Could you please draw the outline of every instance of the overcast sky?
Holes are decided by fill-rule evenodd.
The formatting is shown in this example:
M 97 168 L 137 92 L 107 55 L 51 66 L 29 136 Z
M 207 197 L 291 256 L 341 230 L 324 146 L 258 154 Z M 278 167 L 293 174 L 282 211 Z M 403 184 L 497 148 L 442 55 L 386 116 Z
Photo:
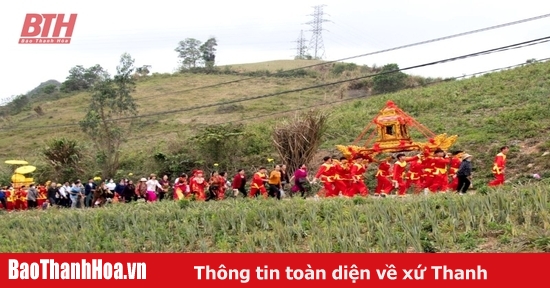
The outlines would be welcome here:
M 91 66 L 99 63 L 113 74 L 121 53 L 128 52 L 136 59 L 136 66 L 152 65 L 152 72 L 173 72 L 179 62 L 174 49 L 179 41 L 188 37 L 205 40 L 214 35 L 218 40 L 217 65 L 223 65 L 256 62 L 294 58 L 296 51 L 294 42 L 299 36 L 300 30 L 304 30 L 307 40 L 311 39 L 310 27 L 304 23 L 312 20 L 313 6 L 324 4 L 325 18 L 331 21 L 324 24 L 323 36 L 326 60 L 334 60 L 505 23 L 550 13 L 550 1 L 533 0 L 513 1 L 479 0 L 418 0 L 414 1 L 400 0 L 373 1 L 357 0 L 305 0 L 253 1 L 249 0 L 215 1 L 112 1 L 24 0 L 3 5 L 0 36 L 4 67 L 1 71 L 1 98 L 28 92 L 42 82 L 53 78 L 61 82 L 67 77 L 69 69 L 77 65 Z M 359 64 L 378 65 L 397 63 L 401 68 L 549 36 L 550 17 L 543 19 L 453 39 L 382 54 L 349 60 Z M 453 77 L 521 63 L 529 59 L 550 57 L 550 43 L 408 71 L 407 73 L 435 77 Z M 71 45 L 24 45 L 18 43 L 26 13 L 78 13 Z

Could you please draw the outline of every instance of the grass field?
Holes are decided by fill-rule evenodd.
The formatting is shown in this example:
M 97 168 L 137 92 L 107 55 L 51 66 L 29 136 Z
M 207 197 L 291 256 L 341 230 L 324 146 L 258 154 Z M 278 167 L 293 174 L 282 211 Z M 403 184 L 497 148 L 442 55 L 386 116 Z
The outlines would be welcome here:
M 19 212 L 1 215 L 0 228 L 0 252 L 428 252 L 550 252 L 550 190 L 546 184 L 492 191 L 487 195 L 466 195 L 446 194 L 388 199 L 360 198 L 313 201 L 295 199 L 287 201 L 238 199 L 218 202 L 161 202 L 153 204 L 114 204 L 110 207 L 84 210 L 51 209 L 44 211 Z
M 255 63 L 244 64 L 232 65 L 227 65 L 231 68 L 237 71 L 250 71 L 267 70 L 271 72 L 276 72 L 280 70 L 287 70 L 296 69 L 307 66 L 321 63 L 324 61 L 316 60 L 274 60 L 276 61 L 271 61 Z M 227 66 L 220 66 L 222 69 Z

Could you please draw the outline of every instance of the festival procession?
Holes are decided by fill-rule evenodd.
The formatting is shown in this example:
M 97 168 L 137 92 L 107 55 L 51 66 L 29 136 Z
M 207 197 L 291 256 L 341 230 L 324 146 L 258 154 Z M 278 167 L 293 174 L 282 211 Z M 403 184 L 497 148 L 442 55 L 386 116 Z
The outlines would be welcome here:
M 174 180 L 167 175 L 160 177 L 154 174 L 135 179 L 105 180 L 98 177 L 82 180 L 58 179 L 41 184 L 35 183 L 30 175 L 37 169 L 24 160 L 6 160 L 5 164 L 15 166 L 10 185 L 0 188 L 0 208 L 10 210 L 45 209 L 49 207 L 86 208 L 100 207 L 110 203 L 129 203 L 135 201 L 151 202 L 189 199 L 199 201 L 208 201 L 239 197 L 281 199 L 291 197 L 307 198 L 316 183 L 322 186 L 314 195 L 314 199 L 325 197 L 366 197 L 370 196 L 382 198 L 389 196 L 400 198 L 412 195 L 429 195 L 433 193 L 457 193 L 463 196 L 472 186 L 472 156 L 464 151 L 450 151 L 458 136 L 436 135 L 399 108 L 390 100 L 352 145 L 337 145 L 342 157 L 325 156 L 312 172 L 306 164 L 293 168 L 292 176 L 284 163 L 271 167 L 261 167 L 256 171 L 247 171 L 241 169 L 232 176 L 218 170 L 207 174 L 199 169 L 178 175 Z M 492 169 L 494 180 L 487 184 L 493 186 L 504 185 L 508 146 L 503 146 L 495 157 Z M 409 129 L 414 127 L 426 136 L 427 142 L 414 142 L 409 134 Z M 374 183 L 367 183 L 366 174 L 374 170 Z M 368 186 L 376 188 L 371 192 Z M 370 130 L 370 135 L 364 140 Z

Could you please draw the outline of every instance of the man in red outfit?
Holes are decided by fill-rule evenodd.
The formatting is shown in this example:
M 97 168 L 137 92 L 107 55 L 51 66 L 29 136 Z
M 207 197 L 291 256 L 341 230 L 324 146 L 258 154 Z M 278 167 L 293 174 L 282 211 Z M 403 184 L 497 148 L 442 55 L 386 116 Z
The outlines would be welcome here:
M 509 151 L 509 147 L 508 146 L 504 146 L 500 148 L 500 153 L 497 154 L 495 158 L 492 170 L 493 176 L 494 174 L 495 179 L 489 183 L 489 186 L 492 187 L 503 185 L 505 181 L 506 160 L 506 156 Z
M 267 169 L 264 167 L 260 167 L 260 168 L 254 175 L 252 179 L 251 188 L 249 196 L 251 198 L 255 198 L 259 191 L 265 200 L 268 196 L 267 191 L 265 185 L 265 183 L 269 180 L 267 174 Z
M 367 168 L 364 163 L 364 159 L 362 155 L 357 155 L 354 160 L 351 167 L 350 172 L 352 180 L 350 191 L 350 196 L 352 197 L 358 194 L 362 196 L 368 196 L 368 189 L 364 181 L 364 174 Z
M 451 155 L 446 155 L 442 149 L 436 149 L 434 152 L 434 156 L 431 161 L 433 166 L 433 176 L 434 174 L 432 185 L 430 185 L 429 190 L 434 193 L 440 191 L 438 192 L 445 193 L 448 189 L 448 183 L 447 166 L 450 162 L 450 158 L 446 157 Z
M 462 155 L 464 155 L 463 151 L 456 151 L 452 153 L 453 156 L 450 161 L 449 170 L 449 175 L 451 178 L 449 186 L 450 191 L 455 191 L 457 190 L 458 182 L 458 178 L 456 174 L 458 171 L 462 162 Z
M 376 172 L 377 185 L 375 191 L 375 196 L 379 196 L 386 197 L 388 193 L 392 190 L 392 182 L 389 180 L 391 168 L 391 162 L 394 158 L 393 156 L 389 156 L 389 157 L 380 162 L 377 173 Z
M 352 181 L 351 174 L 351 165 L 345 157 L 341 157 L 339 163 L 334 164 L 335 170 L 335 179 L 334 184 L 337 194 L 340 193 L 344 196 L 349 197 L 353 197 L 350 190 Z
M 395 162 L 393 166 L 392 181 L 393 187 L 398 189 L 398 196 L 403 198 L 406 194 L 407 188 L 406 182 L 404 180 L 406 172 L 406 169 L 408 162 L 416 161 L 418 158 L 418 156 L 408 157 L 404 154 L 401 153 L 396 156 L 397 160 Z
M 409 169 L 406 174 L 406 183 L 407 189 L 412 188 L 413 188 L 413 193 L 418 195 L 421 191 L 423 187 L 421 186 L 423 185 L 421 176 L 423 175 L 424 171 L 424 164 L 421 156 L 417 156 L 419 157 L 415 161 L 411 161 Z
M 319 169 L 316 174 L 313 180 L 314 182 L 319 178 L 323 184 L 324 188 L 326 191 L 325 197 L 333 197 L 338 196 L 337 192 L 334 186 L 334 182 L 335 178 L 336 170 L 332 163 L 332 159 L 329 155 L 323 158 L 324 162 Z

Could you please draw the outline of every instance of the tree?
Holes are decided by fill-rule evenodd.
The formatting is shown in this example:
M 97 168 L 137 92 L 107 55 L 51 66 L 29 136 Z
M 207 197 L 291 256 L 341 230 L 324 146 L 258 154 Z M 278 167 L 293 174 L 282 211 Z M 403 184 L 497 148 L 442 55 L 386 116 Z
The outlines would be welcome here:
M 28 96 L 22 94 L 15 97 L 8 105 L 9 108 L 12 115 L 16 115 L 25 110 L 29 108 L 30 108 L 30 100 Z
M 95 65 L 91 67 L 86 68 L 81 65 L 77 65 L 69 70 L 69 75 L 66 79 L 62 84 L 60 90 L 66 92 L 85 90 L 92 88 L 94 84 L 105 79 L 111 76 L 99 65 Z
M 75 180 L 84 172 L 81 167 L 81 163 L 83 156 L 82 149 L 76 140 L 74 140 L 63 138 L 53 139 L 48 142 L 46 147 L 42 150 L 42 154 L 52 169 L 55 178 L 59 181 L 67 181 L 71 179 Z
M 184 40 L 179 42 L 178 47 L 174 50 L 179 53 L 178 57 L 182 59 L 182 67 L 188 69 L 197 67 L 198 64 L 200 64 L 201 56 L 201 51 L 200 49 L 201 45 L 201 41 L 193 38 L 187 38 Z
M 374 90 L 378 93 L 388 93 L 397 91 L 405 87 L 405 81 L 408 76 L 404 73 L 399 71 L 399 66 L 396 64 L 388 64 L 383 66 L 378 75 L 373 77 L 373 86 Z
M 213 68 L 215 63 L 215 57 L 217 42 L 215 37 L 212 37 L 199 47 L 199 49 L 202 55 L 202 59 L 206 68 Z
M 131 124 L 125 124 L 119 121 L 123 117 L 133 116 L 137 115 L 137 106 L 131 94 L 135 89 L 135 81 L 132 76 L 135 69 L 133 65 L 135 60 L 127 53 L 121 56 L 119 67 L 117 65 L 117 74 L 112 78 L 105 78 L 94 85 L 88 110 L 84 118 L 80 123 L 81 128 L 83 132 L 90 136 L 97 149 L 97 159 L 99 164 L 102 165 L 103 177 L 113 177 L 118 169 L 119 165 L 120 147 Z
M 140 76 L 147 76 L 150 72 L 151 65 L 143 65 L 143 66 L 136 68 L 136 73 Z
M 208 167 L 212 167 L 213 164 L 218 163 L 218 168 L 228 170 L 233 169 L 232 165 L 237 162 L 242 147 L 239 144 L 243 142 L 244 137 L 247 136 L 243 125 L 237 124 L 224 124 L 220 125 L 212 125 L 205 127 L 203 131 L 192 138 L 197 149 L 200 154 L 202 159 Z
M 50 84 L 46 85 L 46 86 L 42 88 L 42 92 L 43 92 L 48 95 L 53 93 L 53 91 L 54 93 L 57 87 L 56 86 L 52 84 Z
M 273 131 L 272 140 L 277 150 L 282 162 L 288 165 L 289 173 L 293 173 L 297 169 L 303 164 L 309 165 L 322 142 L 322 139 L 328 127 L 328 115 L 320 111 L 311 110 L 295 117 L 294 119 L 279 122 Z

